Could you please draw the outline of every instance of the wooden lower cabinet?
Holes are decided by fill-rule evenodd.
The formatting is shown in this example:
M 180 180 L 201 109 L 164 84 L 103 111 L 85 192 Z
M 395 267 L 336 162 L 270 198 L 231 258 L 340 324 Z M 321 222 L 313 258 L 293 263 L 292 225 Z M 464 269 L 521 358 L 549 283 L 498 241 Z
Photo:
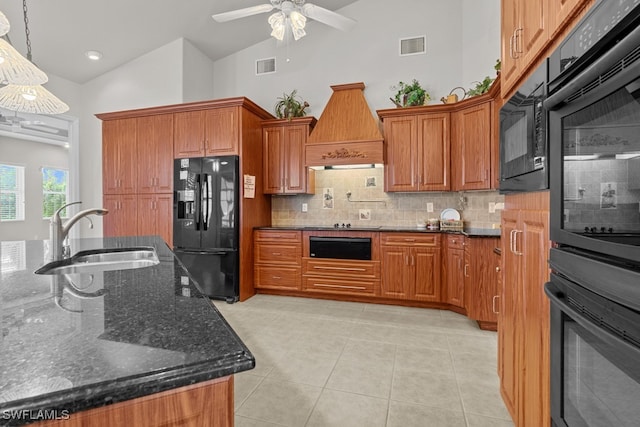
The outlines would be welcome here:
M 255 258 L 254 273 L 254 286 L 258 289 L 270 289 L 301 290 L 301 263 L 302 251 L 301 232 L 296 230 L 255 230 L 254 235 L 254 254 Z
M 107 209 L 109 213 L 103 217 L 103 233 L 105 237 L 109 237 L 132 236 L 137 234 L 137 195 L 104 195 L 103 200 L 103 207 Z
M 436 233 L 427 235 L 419 235 L 415 233 L 383 233 L 381 237 L 381 296 L 398 299 L 435 302 L 441 302 L 441 274 L 440 235 Z
M 148 427 L 232 427 L 234 423 L 234 386 L 233 375 L 217 379 L 126 401 L 106 406 L 72 414 L 68 420 L 45 421 L 33 424 L 38 427 L 100 427 L 125 426 Z
M 543 284 L 549 280 L 549 269 L 547 263 L 550 244 L 549 231 L 548 192 L 542 192 L 529 195 L 512 196 L 513 202 L 508 195 L 505 200 L 506 209 L 502 213 L 502 287 L 500 295 L 500 312 L 498 318 L 498 369 L 502 396 L 516 426 L 549 427 L 550 421 L 549 316 L 549 303 L 544 293 Z M 526 207 L 517 208 L 521 203 Z
M 464 245 L 464 236 L 458 235 L 446 235 L 445 242 L 443 249 L 444 253 L 443 274 L 445 278 L 444 283 L 445 288 L 443 301 L 457 307 L 464 308 L 465 286 L 465 268 Z
M 499 268 L 500 256 L 493 251 L 500 246 L 500 237 L 466 237 L 464 246 L 465 306 L 468 317 L 477 321 L 481 329 L 496 330 L 498 309 L 497 304 L 498 296 Z

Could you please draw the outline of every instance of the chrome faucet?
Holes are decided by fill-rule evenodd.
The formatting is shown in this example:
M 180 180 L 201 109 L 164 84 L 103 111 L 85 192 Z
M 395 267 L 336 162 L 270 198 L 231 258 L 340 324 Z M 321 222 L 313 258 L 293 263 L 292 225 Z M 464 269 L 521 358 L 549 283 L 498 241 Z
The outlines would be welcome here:
M 68 246 L 65 246 L 64 242 L 67 237 L 70 230 L 73 225 L 82 218 L 92 214 L 102 216 L 108 213 L 108 209 L 96 208 L 84 210 L 79 212 L 72 217 L 63 225 L 62 220 L 60 217 L 60 212 L 68 206 L 83 203 L 79 201 L 66 204 L 59 208 L 53 215 L 50 221 L 50 261 L 59 261 L 69 256 Z

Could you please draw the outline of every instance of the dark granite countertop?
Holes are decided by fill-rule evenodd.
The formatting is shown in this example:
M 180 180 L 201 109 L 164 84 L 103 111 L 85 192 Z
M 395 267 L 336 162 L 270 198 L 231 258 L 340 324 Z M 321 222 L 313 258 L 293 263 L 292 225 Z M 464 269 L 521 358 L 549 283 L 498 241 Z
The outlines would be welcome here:
M 472 237 L 500 237 L 501 233 L 501 229 L 475 228 L 467 228 L 462 231 L 456 231 L 430 230 L 422 228 L 412 227 L 391 227 L 387 226 L 375 227 L 359 227 L 353 226 L 350 228 L 336 228 L 329 226 L 266 226 L 255 228 L 259 230 L 291 230 L 312 231 L 316 230 L 325 231 L 358 231 L 381 232 L 404 232 L 427 233 L 448 233 L 461 234 Z
M 0 425 L 20 425 L 31 420 L 6 419 L 10 411 L 62 411 L 75 412 L 135 398 L 252 369 L 255 365 L 254 357 L 208 298 L 203 297 L 178 260 L 159 236 L 72 240 L 72 253 L 87 249 L 141 246 L 153 246 L 160 260 L 158 265 L 136 269 L 84 274 L 58 275 L 37 275 L 32 272 L 44 264 L 47 241 L 0 242 L 0 326 L 2 331 L 0 350 Z M 69 280 L 73 283 L 80 293 L 69 287 Z

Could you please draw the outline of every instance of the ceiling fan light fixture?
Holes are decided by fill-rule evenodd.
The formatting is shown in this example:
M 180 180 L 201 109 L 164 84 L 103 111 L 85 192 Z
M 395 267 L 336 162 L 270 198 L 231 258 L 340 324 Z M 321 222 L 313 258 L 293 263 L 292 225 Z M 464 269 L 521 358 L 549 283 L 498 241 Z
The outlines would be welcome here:
M 285 22 L 286 18 L 283 12 L 276 12 L 269 17 L 268 22 L 271 25 L 272 31 L 270 35 L 280 41 L 284 40 L 285 26 Z

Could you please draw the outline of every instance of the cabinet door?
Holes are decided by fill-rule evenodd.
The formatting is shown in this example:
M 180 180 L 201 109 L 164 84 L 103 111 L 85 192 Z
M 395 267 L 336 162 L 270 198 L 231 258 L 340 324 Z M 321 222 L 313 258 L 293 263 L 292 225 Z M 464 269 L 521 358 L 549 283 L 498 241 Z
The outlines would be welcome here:
M 106 237 L 131 236 L 137 235 L 137 199 L 135 195 L 105 195 L 103 199 L 104 207 L 109 210 L 109 213 L 103 217 L 103 235 Z
M 519 54 L 516 52 L 515 39 L 516 28 L 518 28 L 517 5 L 518 2 L 514 0 L 501 0 L 501 91 L 503 97 L 506 96 L 514 85 L 518 77 L 518 64 L 517 59 Z
M 284 143 L 284 129 L 281 127 L 267 127 L 263 129 L 263 164 L 264 194 L 278 194 L 283 192 L 284 178 L 282 161 L 283 155 L 282 151 Z
M 491 100 L 482 104 L 464 109 L 454 114 L 454 121 L 452 145 L 452 158 L 453 190 L 467 190 L 490 189 L 490 170 L 491 158 L 490 154 L 491 142 Z
M 388 246 L 381 246 L 380 252 L 381 254 L 381 268 L 382 272 L 381 281 L 381 297 L 404 299 L 409 299 L 410 293 L 414 280 L 414 269 L 411 268 L 409 259 L 410 255 L 410 249 L 402 247 Z
M 419 173 L 418 189 L 422 191 L 445 191 L 450 190 L 450 137 L 449 133 L 450 125 L 450 113 L 440 113 L 438 114 L 429 114 L 417 116 L 417 153 Z
M 503 271 L 501 286 L 500 310 L 498 317 L 498 370 L 501 381 L 501 395 L 513 419 L 517 424 L 517 390 L 519 382 L 520 350 L 519 334 L 521 334 L 521 319 L 517 309 L 520 303 L 521 275 L 521 263 L 518 255 L 513 250 L 513 238 L 518 226 L 518 211 L 512 210 L 503 210 L 502 215 L 501 228 L 502 232 L 501 243 L 501 248 Z
M 465 279 L 464 274 L 464 250 L 458 249 L 452 249 L 448 248 L 446 252 L 445 264 L 446 278 L 446 295 L 445 302 L 458 307 L 464 307 L 464 283 Z
M 564 25 L 567 23 L 569 18 L 574 15 L 575 12 L 587 2 L 586 0 L 550 0 L 547 14 L 550 21 L 549 30 L 549 37 L 552 38 L 563 29 Z
M 102 125 L 102 132 L 103 150 L 102 154 L 103 162 L 103 194 L 131 194 L 136 192 L 137 169 L 136 138 L 136 119 L 119 119 L 115 120 L 104 121 Z
M 288 126 L 284 129 L 285 137 L 284 139 L 285 143 L 282 161 L 285 179 L 285 193 L 303 193 L 307 192 L 307 169 L 305 166 L 305 152 L 304 150 L 308 132 L 308 126 L 301 125 L 299 126 Z
M 142 194 L 138 196 L 137 214 L 137 235 L 160 235 L 171 248 L 172 246 L 172 233 L 173 198 L 172 194 L 159 194 L 155 195 L 147 194 Z
M 441 302 L 441 259 L 440 248 L 433 248 L 415 247 L 411 249 L 412 263 L 415 270 L 415 282 L 413 290 L 411 294 L 411 299 L 422 301 Z
M 226 108 L 216 108 L 205 111 L 205 155 L 209 156 L 228 155 L 235 155 L 239 154 L 239 112 L 237 107 L 228 107 Z
M 139 162 L 137 169 L 137 184 L 139 193 L 172 192 L 173 166 L 173 114 L 160 115 L 137 118 L 137 150 Z
M 548 427 L 550 423 L 550 412 L 549 403 L 550 399 L 549 334 L 549 301 L 544 292 L 543 286 L 549 279 L 549 269 L 547 263 L 549 251 L 549 240 L 548 229 L 549 214 L 545 211 L 520 211 L 521 218 L 518 227 L 520 231 L 515 237 L 516 252 L 521 253 L 523 294 L 521 304 L 523 316 L 523 324 L 520 330 L 524 338 L 522 350 L 522 356 L 525 369 L 521 369 L 522 375 L 522 391 L 519 401 L 521 412 L 520 417 L 524 425 Z
M 205 115 L 203 111 L 191 111 L 187 112 L 174 113 L 174 158 L 201 157 L 205 155 L 204 146 L 204 131 Z
M 388 118 L 384 120 L 384 129 L 386 148 L 386 164 L 384 169 L 385 181 L 385 191 L 391 192 L 396 191 L 417 191 L 417 145 L 416 141 L 417 135 L 415 115 L 406 117 L 400 117 Z
M 497 322 L 497 317 L 494 308 L 494 298 L 497 294 L 496 261 L 497 256 L 493 251 L 499 244 L 499 238 L 467 238 L 465 246 L 465 265 L 464 269 L 465 277 L 465 305 L 468 317 L 481 322 Z
M 549 10 L 549 0 L 541 0 L 537 1 L 525 0 L 518 0 L 519 9 L 518 13 L 520 22 L 520 26 L 516 28 L 517 44 L 520 45 L 519 49 L 524 52 L 522 62 L 520 66 L 521 70 L 528 69 L 528 66 L 534 61 L 545 46 L 549 39 L 549 31 L 550 19 L 548 15 L 557 13 L 558 12 Z

